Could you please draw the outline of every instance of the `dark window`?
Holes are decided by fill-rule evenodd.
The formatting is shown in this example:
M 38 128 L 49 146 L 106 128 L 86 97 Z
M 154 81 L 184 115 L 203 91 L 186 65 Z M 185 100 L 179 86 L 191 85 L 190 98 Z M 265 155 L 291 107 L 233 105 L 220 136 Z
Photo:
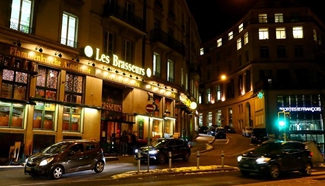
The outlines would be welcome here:
M 245 51 L 245 59 L 247 63 L 249 60 L 249 51 L 247 51 L 249 50 Z
M 242 57 L 241 54 L 238 58 L 239 66 L 242 66 Z
M 245 91 L 247 92 L 251 90 L 251 74 L 249 70 L 246 71 L 245 86 Z
M 211 56 L 207 57 L 207 64 L 211 64 L 211 57 L 209 57 Z
M 301 45 L 295 45 L 294 48 L 294 53 L 295 57 L 303 57 L 304 56 L 303 53 L 303 46 Z
M 217 53 L 216 56 L 216 61 L 220 61 L 220 53 Z
M 290 82 L 290 71 L 287 69 L 281 69 L 277 70 L 277 84 L 279 88 L 283 88 L 287 87 L 291 85 Z
M 277 57 L 280 58 L 285 58 L 286 56 L 286 47 L 284 46 L 277 46 Z
M 269 47 L 267 46 L 261 46 L 260 49 L 260 58 L 269 58 Z
M 238 80 L 238 91 L 239 95 L 241 95 L 243 88 L 243 76 L 241 75 L 239 75 Z

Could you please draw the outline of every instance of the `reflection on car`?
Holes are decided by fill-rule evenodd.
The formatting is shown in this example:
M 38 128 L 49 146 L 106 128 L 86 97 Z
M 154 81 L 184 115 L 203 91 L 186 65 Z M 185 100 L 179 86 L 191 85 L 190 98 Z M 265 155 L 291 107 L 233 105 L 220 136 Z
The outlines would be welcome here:
M 190 157 L 191 153 L 191 151 L 190 147 L 186 141 L 180 139 L 168 138 L 161 138 L 153 141 L 152 142 L 150 146 L 145 146 L 135 150 L 135 158 L 136 160 L 140 159 L 142 161 L 147 161 L 148 159 L 148 153 L 149 155 L 149 159 L 161 164 L 166 163 L 169 157 L 169 152 L 171 152 L 172 159 L 182 158 L 184 161 L 188 161 Z M 139 154 L 140 152 L 140 157 L 138 156 Z
M 226 129 L 225 131 L 224 127 L 217 127 L 215 131 L 215 138 L 218 139 L 226 139 Z
M 91 140 L 70 140 L 56 143 L 46 148 L 46 149 L 27 158 L 24 169 L 25 174 L 28 174 L 32 176 L 42 175 L 45 176 L 49 176 L 54 179 L 62 178 L 63 174 L 80 171 L 89 170 L 93 170 L 97 173 L 103 172 L 106 161 L 104 155 L 99 143 Z
M 312 163 L 312 152 L 308 150 L 308 147 L 304 144 L 300 142 L 296 141 L 286 141 L 277 140 L 273 141 L 266 141 L 253 150 L 237 157 L 238 166 L 243 176 L 248 176 L 250 173 L 265 174 L 276 180 L 282 172 L 296 171 L 300 171 L 303 175 L 310 175 L 312 171 L 313 164 Z
M 198 132 L 202 134 L 207 134 L 208 130 L 209 130 L 208 126 L 200 126 Z
M 268 140 L 269 139 L 268 134 L 266 131 L 266 128 L 253 128 L 251 135 L 251 143 L 261 143 Z
M 251 136 L 251 135 L 253 128 L 251 127 L 247 126 L 243 128 L 242 131 L 242 135 L 247 137 Z
M 228 125 L 224 127 L 227 133 L 236 133 L 236 130 L 231 126 Z

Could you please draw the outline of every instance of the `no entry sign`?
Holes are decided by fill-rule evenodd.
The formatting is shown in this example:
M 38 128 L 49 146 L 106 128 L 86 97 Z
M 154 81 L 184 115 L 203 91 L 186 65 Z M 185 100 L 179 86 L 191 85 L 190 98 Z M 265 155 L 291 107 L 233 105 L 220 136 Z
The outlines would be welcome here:
M 154 110 L 154 106 L 151 104 L 147 104 L 146 107 L 146 111 L 150 113 L 152 113 Z

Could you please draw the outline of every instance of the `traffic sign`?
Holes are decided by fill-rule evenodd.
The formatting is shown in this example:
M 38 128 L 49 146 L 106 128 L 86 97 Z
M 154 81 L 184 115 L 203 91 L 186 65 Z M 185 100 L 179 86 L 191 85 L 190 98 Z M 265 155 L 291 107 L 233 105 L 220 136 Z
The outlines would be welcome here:
M 154 110 L 155 109 L 153 105 L 151 104 L 147 104 L 146 107 L 146 111 L 150 113 L 152 113 Z

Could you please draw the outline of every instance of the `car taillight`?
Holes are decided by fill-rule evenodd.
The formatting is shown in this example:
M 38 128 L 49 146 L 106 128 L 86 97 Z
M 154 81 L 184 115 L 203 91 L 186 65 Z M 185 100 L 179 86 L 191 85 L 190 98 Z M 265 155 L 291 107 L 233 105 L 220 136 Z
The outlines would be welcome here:
M 309 154 L 312 158 L 313 156 L 313 152 L 310 152 Z

